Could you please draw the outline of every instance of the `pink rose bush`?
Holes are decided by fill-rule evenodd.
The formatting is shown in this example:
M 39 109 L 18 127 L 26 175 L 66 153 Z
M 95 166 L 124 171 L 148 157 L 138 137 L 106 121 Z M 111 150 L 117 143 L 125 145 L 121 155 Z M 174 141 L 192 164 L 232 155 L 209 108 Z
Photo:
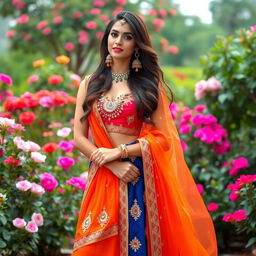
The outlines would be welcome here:
M 85 190 L 86 184 L 85 180 L 79 177 L 73 177 L 65 182 L 67 183 L 65 184 L 72 185 L 77 188 L 81 190 Z
M 222 87 L 220 83 L 215 77 L 212 77 L 207 80 L 202 80 L 197 83 L 195 89 L 195 98 L 198 100 L 206 96 L 206 94 L 209 94 L 213 96 L 217 95 L 218 91 L 222 89 Z

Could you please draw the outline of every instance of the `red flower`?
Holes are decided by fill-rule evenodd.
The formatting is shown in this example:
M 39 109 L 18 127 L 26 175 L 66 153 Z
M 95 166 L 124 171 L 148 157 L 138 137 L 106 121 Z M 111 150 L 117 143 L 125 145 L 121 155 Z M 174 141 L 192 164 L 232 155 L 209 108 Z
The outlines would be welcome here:
M 58 84 L 62 82 L 63 82 L 63 77 L 59 75 L 53 75 L 48 78 L 48 83 L 51 84 Z
M 0 113 L 0 117 L 5 118 L 7 118 L 11 119 L 12 118 L 10 114 L 5 112 L 6 113 Z
M 35 118 L 35 114 L 33 112 L 29 111 L 28 112 L 24 112 L 20 114 L 19 119 L 19 120 L 22 124 L 26 124 L 27 125 L 32 123 L 33 121 L 34 123 Z
M 6 159 L 5 158 L 4 163 L 5 163 L 12 167 L 16 167 L 20 162 L 19 160 L 14 158 L 15 157 L 10 157 Z
M 46 144 L 42 147 L 42 151 L 47 153 L 51 153 L 55 151 L 58 147 L 59 146 L 55 143 L 48 143 Z

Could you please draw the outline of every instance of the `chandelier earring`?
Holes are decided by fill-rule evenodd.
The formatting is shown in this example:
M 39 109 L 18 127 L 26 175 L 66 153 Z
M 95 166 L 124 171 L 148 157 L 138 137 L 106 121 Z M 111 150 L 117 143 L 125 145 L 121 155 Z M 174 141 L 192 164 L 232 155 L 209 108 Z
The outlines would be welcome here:
M 135 72 L 138 72 L 142 67 L 141 61 L 139 59 L 140 53 L 139 55 L 139 51 L 137 48 L 135 51 L 135 58 L 133 62 L 132 63 L 132 69 L 135 69 Z
M 105 63 L 107 67 L 112 67 L 113 63 L 113 59 L 111 55 L 109 53 L 106 58 Z

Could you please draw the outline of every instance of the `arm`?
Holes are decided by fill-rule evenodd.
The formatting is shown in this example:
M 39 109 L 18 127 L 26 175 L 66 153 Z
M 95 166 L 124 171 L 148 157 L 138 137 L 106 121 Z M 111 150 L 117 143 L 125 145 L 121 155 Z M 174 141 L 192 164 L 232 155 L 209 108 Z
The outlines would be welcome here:
M 76 147 L 81 152 L 89 159 L 90 156 L 93 151 L 97 149 L 97 147 L 88 140 L 88 133 L 89 125 L 88 120 L 87 120 L 82 123 L 81 124 L 80 119 L 84 114 L 84 112 L 82 108 L 82 105 L 86 96 L 88 83 L 88 78 L 86 78 L 81 82 L 80 86 L 78 90 L 76 104 L 75 114 L 74 121 L 74 143 Z

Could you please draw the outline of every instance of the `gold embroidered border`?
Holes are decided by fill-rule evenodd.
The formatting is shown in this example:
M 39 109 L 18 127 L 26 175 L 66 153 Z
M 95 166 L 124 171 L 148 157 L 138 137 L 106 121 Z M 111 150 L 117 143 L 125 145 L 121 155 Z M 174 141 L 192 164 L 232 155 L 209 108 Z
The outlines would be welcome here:
M 76 250 L 84 246 L 97 242 L 110 237 L 118 234 L 118 228 L 117 224 L 106 229 L 101 230 L 91 233 L 80 238 L 79 240 L 75 241 L 74 245 L 73 250 Z
M 144 180 L 145 184 L 146 204 L 147 212 L 148 216 L 149 228 L 151 245 L 152 256 L 162 256 L 162 249 L 160 229 L 157 200 L 156 194 L 156 190 L 155 186 L 154 177 L 153 165 L 149 143 L 145 138 L 140 138 L 139 141 L 141 147 L 143 162 Z
M 128 256 L 128 226 L 128 191 L 127 184 L 120 180 L 119 185 L 119 227 L 120 233 L 119 231 L 120 237 L 120 256 Z

